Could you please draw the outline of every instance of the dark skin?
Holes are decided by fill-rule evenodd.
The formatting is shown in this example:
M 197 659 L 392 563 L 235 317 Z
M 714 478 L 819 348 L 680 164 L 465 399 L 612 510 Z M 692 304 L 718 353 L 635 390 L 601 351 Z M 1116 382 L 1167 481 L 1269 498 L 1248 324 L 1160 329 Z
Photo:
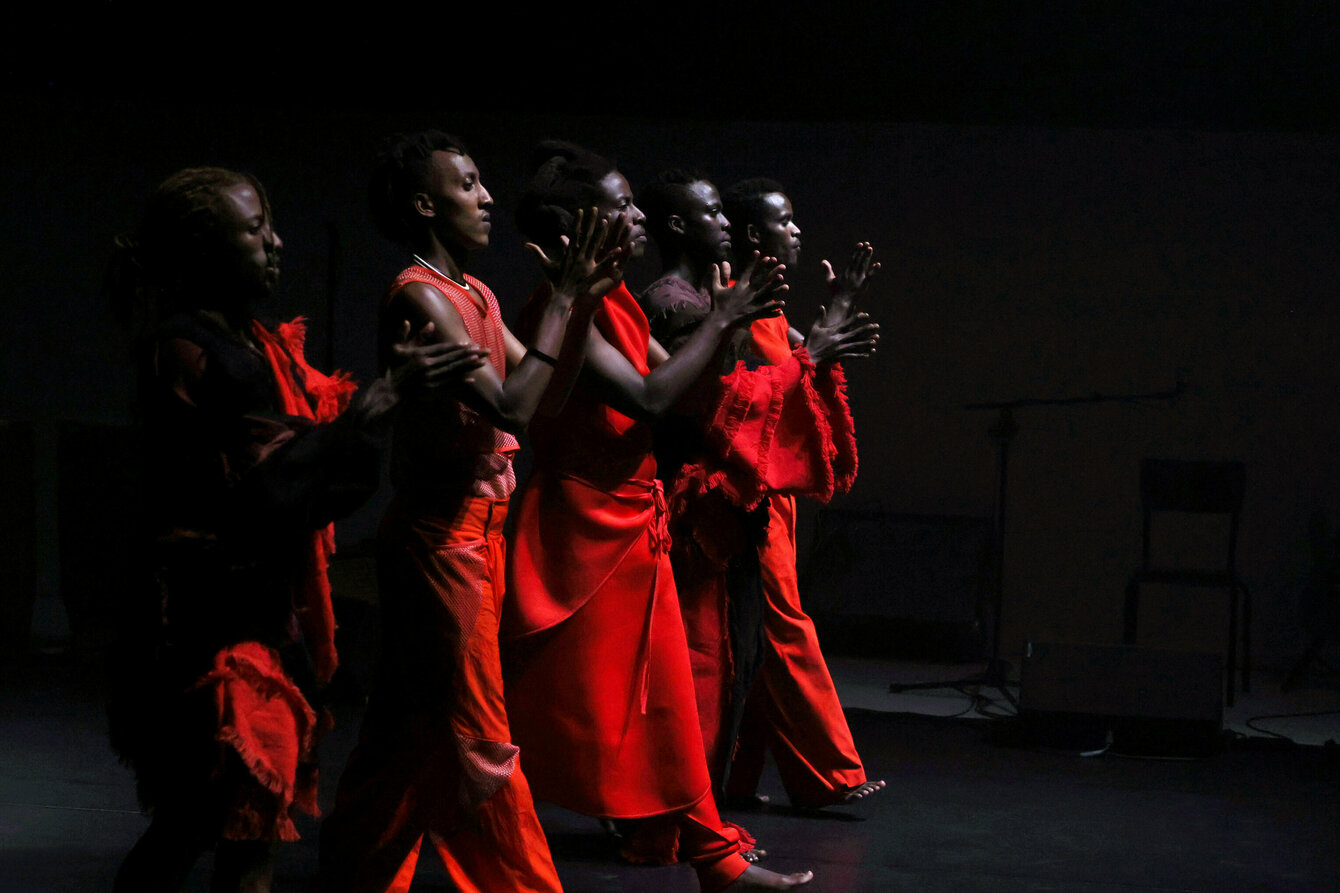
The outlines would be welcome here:
M 716 265 L 712 281 L 713 308 L 694 334 L 671 358 L 653 338 L 648 349 L 648 361 L 654 370 L 645 377 L 592 326 L 586 337 L 586 364 L 582 380 L 612 407 L 631 417 L 651 421 L 667 413 L 704 370 L 729 331 L 752 320 L 780 313 L 784 305 L 777 299 L 786 291 L 780 267 L 755 257 L 750 258 L 735 287 L 728 287 L 730 264 Z M 628 227 L 632 258 L 639 257 L 646 250 L 645 217 L 633 202 L 627 179 L 615 170 L 601 180 L 594 212 L 603 220 L 613 221 L 622 217 Z
M 202 852 L 212 845 L 216 849 L 210 889 L 215 893 L 270 893 L 277 845 L 273 842 L 220 840 L 227 805 L 214 799 L 227 796 L 208 785 L 194 795 L 159 805 L 150 825 L 122 863 L 113 886 L 117 893 L 180 890 Z M 267 297 L 278 282 L 280 239 L 255 188 L 244 181 L 220 192 L 223 208 L 210 235 L 201 238 L 199 264 L 208 274 L 190 301 L 239 342 L 259 352 L 250 332 L 253 304 Z M 409 322 L 401 321 L 388 348 L 389 364 L 385 375 L 359 391 L 344 414 L 331 424 L 375 430 L 388 424 L 402 394 L 452 385 L 467 376 L 484 361 L 479 350 L 467 345 L 425 343 L 434 331 L 427 325 L 413 338 Z M 221 778 L 235 769 L 236 757 L 226 745 L 218 744 L 214 777 Z
M 730 249 L 729 230 L 715 187 L 701 180 L 684 188 L 679 205 L 666 221 L 675 238 L 661 242 L 666 273 L 679 276 L 712 295 L 712 310 L 685 344 L 671 356 L 660 362 L 664 349 L 652 339 L 648 362 L 656 368 L 645 378 L 594 330 L 588 335 L 589 381 L 611 406 L 633 417 L 654 418 L 669 410 L 716 356 L 728 331 L 740 325 L 782 312 L 781 302 L 765 299 L 787 288 L 780 282 L 784 269 L 774 257 L 761 257 L 756 253 L 748 258 L 737 282 L 728 286 L 732 272 L 726 258 Z M 811 870 L 783 875 L 752 864 L 725 890 L 783 890 L 806 884 L 814 878 Z M 615 172 L 602 180 L 603 199 L 596 208 L 603 213 L 619 212 L 631 215 L 635 234 L 646 220 L 633 204 L 626 180 Z M 757 848 L 744 857 L 752 862 L 766 853 Z
M 873 247 L 863 241 L 856 246 L 841 275 L 837 276 L 828 260 L 823 261 L 831 296 L 829 305 L 821 310 L 807 337 L 792 327 L 788 335 L 793 345 L 804 345 L 815 364 L 822 365 L 850 358 L 871 356 L 875 352 L 879 336 L 879 326 L 869 321 L 868 314 L 857 312 L 854 305 L 880 267 L 873 259 Z M 743 231 L 742 249 L 772 252 L 792 265 L 799 263 L 801 231 L 795 222 L 791 202 L 784 194 L 777 192 L 763 196 L 765 209 L 758 220 L 749 222 L 740 227 Z
M 464 283 L 463 272 L 471 254 L 488 246 L 492 198 L 480 181 L 478 170 L 471 157 L 448 151 L 433 152 L 431 173 L 411 200 L 422 225 L 413 248 L 418 255 L 453 281 Z M 599 305 L 599 297 L 618 280 L 627 248 L 619 244 L 624 235 L 618 227 L 608 227 L 588 214 L 577 228 L 576 238 L 565 242 L 556 261 L 538 251 L 538 255 L 554 287 L 530 346 L 552 358 L 561 355 L 567 330 L 583 331 Z M 460 386 L 458 396 L 500 428 L 516 433 L 525 428 L 553 379 L 554 367 L 528 352 L 527 348 L 504 326 L 507 376 L 502 379 L 490 364 L 481 364 Z M 406 319 L 421 327 L 425 344 L 469 346 L 470 338 L 463 319 L 445 294 L 427 283 L 410 283 L 398 292 L 384 312 L 379 339 L 383 357 L 387 356 L 401 320 Z M 468 283 L 463 287 L 482 308 L 485 299 Z
M 706 290 L 711 287 L 716 265 L 729 259 L 732 246 L 730 224 L 724 215 L 719 195 L 713 184 L 703 179 L 678 188 L 672 211 L 664 222 L 671 238 L 662 239 L 663 275 L 673 275 L 688 282 L 696 288 Z
M 871 356 L 875 351 L 879 336 L 877 324 L 869 322 L 868 315 L 855 310 L 855 303 L 879 269 L 879 264 L 873 261 L 873 249 L 869 242 L 861 242 L 855 247 L 840 277 L 827 259 L 823 261 L 831 297 L 829 307 L 822 308 L 806 339 L 794 327 L 788 331 L 792 345 L 804 344 L 817 366 L 850 358 Z M 799 262 L 801 229 L 795 223 L 791 201 L 780 192 L 764 196 L 765 210 L 758 221 L 750 222 L 743 227 L 746 245 L 759 250 L 773 250 L 793 263 Z M 854 787 L 844 793 L 840 802 L 855 802 L 886 788 L 885 780 L 874 780 Z M 757 797 L 757 803 L 767 803 L 768 797 Z

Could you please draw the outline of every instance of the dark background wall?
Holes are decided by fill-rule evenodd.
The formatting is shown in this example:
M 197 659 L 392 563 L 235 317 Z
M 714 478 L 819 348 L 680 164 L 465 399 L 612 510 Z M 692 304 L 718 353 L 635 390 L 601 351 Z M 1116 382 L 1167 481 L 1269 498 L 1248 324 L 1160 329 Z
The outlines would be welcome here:
M 381 289 L 406 259 L 372 232 L 364 214 L 363 181 L 376 140 L 394 129 L 436 124 L 464 135 L 498 204 L 492 245 L 472 267 L 514 312 L 537 277 L 510 220 L 530 147 L 543 136 L 570 138 L 616 158 L 635 186 L 667 165 L 700 166 L 722 186 L 744 176 L 771 175 L 788 186 L 806 246 L 788 315 L 804 324 L 820 301 L 819 259 L 840 257 L 857 238 L 873 240 L 884 267 L 868 308 L 885 327 L 879 357 L 849 369 L 862 452 L 858 487 L 838 507 L 933 515 L 991 516 L 996 483 L 990 412 L 964 410 L 972 402 L 1157 392 L 1185 383 L 1178 399 L 1022 409 L 1012 451 L 1002 652 L 1016 654 L 1024 637 L 1116 641 L 1122 585 L 1139 557 L 1137 463 L 1142 456 L 1243 459 L 1249 472 L 1240 566 L 1257 599 L 1257 660 L 1287 666 L 1308 634 L 1299 614 L 1311 563 L 1307 520 L 1318 508 L 1340 516 L 1335 362 L 1340 139 L 1327 97 L 1338 87 L 1332 52 L 1336 15 L 1321 3 L 1244 4 L 1238 9 L 1177 3 L 1132 5 L 1104 19 L 1041 5 L 958 4 L 937 12 L 884 9 L 805 22 L 658 22 L 654 9 L 613 21 L 450 28 L 425 19 L 426 48 L 406 46 L 389 69 L 364 64 L 376 47 L 236 38 L 12 67 L 0 122 L 3 208 L 0 419 L 33 427 L 36 509 L 14 500 L 12 529 L 38 529 L 37 570 L 20 561 L 5 598 L 58 586 L 56 430 L 67 421 L 123 425 L 132 413 L 125 338 L 99 296 L 112 237 L 132 228 L 147 193 L 173 169 L 202 162 L 252 170 L 269 188 L 286 250 L 275 315 L 308 315 L 312 358 L 372 375 L 371 329 Z M 1153 612 L 1172 643 L 1201 639 L 1215 621 L 1162 607 Z M 116 530 L 115 499 L 97 502 L 99 472 L 70 459 L 90 480 L 88 506 Z M 371 534 L 375 509 L 343 528 L 348 543 Z M 635 287 L 655 277 L 654 258 L 629 273 Z M 66 514 L 80 510 L 79 488 L 60 503 Z

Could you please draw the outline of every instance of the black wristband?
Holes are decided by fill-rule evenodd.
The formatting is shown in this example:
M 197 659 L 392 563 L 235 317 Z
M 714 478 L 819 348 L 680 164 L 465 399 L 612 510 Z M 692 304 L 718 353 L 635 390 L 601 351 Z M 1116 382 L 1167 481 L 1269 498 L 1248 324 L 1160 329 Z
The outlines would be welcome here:
M 544 363 L 552 367 L 556 367 L 556 359 L 534 348 L 529 348 L 525 356 L 532 356 Z

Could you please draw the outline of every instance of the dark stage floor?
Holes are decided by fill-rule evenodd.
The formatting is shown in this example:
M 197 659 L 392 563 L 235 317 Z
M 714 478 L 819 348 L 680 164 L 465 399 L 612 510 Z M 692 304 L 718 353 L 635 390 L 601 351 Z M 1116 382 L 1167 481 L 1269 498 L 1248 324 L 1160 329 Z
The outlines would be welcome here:
M 848 714 L 867 764 L 890 783 L 887 791 L 855 807 L 812 815 L 777 806 L 758 814 L 727 813 L 750 828 L 771 852 L 764 864 L 777 870 L 814 869 L 814 891 L 944 891 L 954 893 L 1029 891 L 1340 891 L 1340 755 L 1335 748 L 1241 739 L 1213 756 L 1188 760 L 1137 759 L 1024 749 L 997 744 L 1002 721 L 952 719 L 855 709 Z M 146 824 L 135 808 L 132 780 L 108 750 L 96 675 L 61 658 L 46 658 L 7 668 L 0 684 L 0 892 L 107 891 L 119 860 Z M 566 889 L 570 891 L 672 891 L 697 889 L 688 868 L 639 869 L 614 862 L 611 847 L 594 822 L 547 806 L 540 811 Z M 301 891 L 315 861 L 315 826 L 303 824 L 304 839 L 282 855 L 276 890 Z M 352 708 L 324 747 L 326 802 L 356 730 Z M 452 890 L 433 858 L 425 857 L 414 890 Z M 201 862 L 190 889 L 206 890 L 207 866 Z M 772 771 L 764 780 L 764 792 L 781 795 Z

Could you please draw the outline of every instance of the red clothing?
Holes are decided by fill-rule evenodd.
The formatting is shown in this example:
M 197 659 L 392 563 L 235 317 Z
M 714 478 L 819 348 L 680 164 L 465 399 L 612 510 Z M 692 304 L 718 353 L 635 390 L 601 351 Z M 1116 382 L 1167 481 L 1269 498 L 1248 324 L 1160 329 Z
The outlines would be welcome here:
M 319 890 L 402 891 L 409 889 L 423 837 L 427 837 L 461 890 L 555 891 L 561 889 L 512 740 L 503 699 L 498 647 L 498 627 L 504 592 L 505 549 L 502 532 L 512 480 L 511 457 L 517 441 L 463 404 L 444 405 L 440 397 L 408 402 L 409 418 L 434 413 L 431 435 L 404 425 L 403 409 L 396 430 L 401 485 L 378 533 L 378 567 L 383 613 L 383 653 L 360 740 L 341 779 L 336 809 L 322 827 Z M 429 281 L 453 302 L 476 342 L 495 346 L 491 359 L 501 375 L 505 371 L 501 319 L 490 291 L 475 279 L 466 280 L 486 299 L 483 309 L 466 290 L 424 268 L 412 267 L 397 278 L 393 291 L 409 281 Z M 466 473 L 435 488 L 422 485 L 458 468 L 462 464 Z M 427 465 L 438 447 L 440 471 Z M 500 490 L 496 498 L 478 494 Z
M 143 395 L 148 517 L 155 578 L 151 621 L 130 632 L 123 660 L 117 662 L 111 711 L 113 745 L 136 770 L 142 802 L 151 810 L 170 803 L 176 817 L 206 816 L 222 838 L 234 840 L 293 840 L 299 837 L 290 816 L 294 808 L 316 815 L 315 715 L 293 677 L 326 682 L 337 665 L 326 562 L 335 545 L 329 519 L 356 507 L 375 487 L 377 448 L 352 427 L 328 425 L 346 408 L 356 386 L 343 375 L 325 376 L 308 366 L 303 353 L 304 325 L 299 319 L 270 330 L 253 321 L 251 331 L 260 352 L 205 313 L 186 313 L 167 321 L 155 335 L 146 358 Z
M 729 795 L 746 797 L 755 793 L 763 769 L 765 747 L 771 750 L 785 789 L 793 804 L 811 806 L 829 805 L 868 780 L 820 648 L 813 622 L 801 607 L 796 575 L 795 498 L 776 494 L 769 499 L 769 522 L 767 540 L 758 548 L 766 606 L 764 622 L 768 646 L 762 668 L 748 699 L 726 788 Z
M 383 520 L 378 543 L 385 646 L 377 682 L 355 751 L 341 779 L 336 809 L 322 825 L 318 890 L 407 891 L 412 880 L 423 836 L 427 837 L 461 891 L 555 891 L 561 889 L 508 726 L 499 671 L 498 620 L 503 598 L 505 501 L 466 497 L 456 510 L 437 513 L 409 504 L 402 495 Z
M 705 890 L 723 887 L 745 870 L 735 834 L 723 828 L 711 801 L 684 630 L 668 560 L 665 506 L 650 449 L 650 428 L 613 410 L 579 384 L 558 417 L 532 422 L 537 467 L 523 494 L 512 558 L 513 597 L 507 602 L 504 635 L 508 645 L 507 697 L 514 735 L 522 747 L 537 796 L 586 814 L 615 818 L 666 817 L 679 835 L 681 854 L 695 865 Z M 600 333 L 642 373 L 647 374 L 647 321 L 622 284 L 607 296 L 595 320 Z M 531 311 L 545 298 L 541 291 L 532 298 Z
M 448 502 L 464 494 L 493 498 L 507 498 L 514 490 L 516 481 L 510 457 L 520 448 L 515 436 L 500 429 L 464 402 L 447 403 L 440 399 L 404 400 L 397 411 L 392 445 L 391 476 L 395 487 L 411 487 L 421 494 L 430 486 Z M 506 348 L 498 302 L 488 286 L 468 274 L 463 277 L 470 291 L 429 268 L 415 265 L 399 273 L 385 299 L 388 305 L 396 293 L 411 282 L 426 283 L 442 293 L 460 314 L 471 341 L 492 351 L 488 359 L 501 379 L 506 376 Z
M 753 322 L 743 358 L 720 382 L 700 422 L 701 438 L 672 483 L 670 502 L 677 547 L 672 556 L 691 647 L 703 738 L 718 791 L 729 776 L 731 793 L 753 794 L 761 767 L 760 736 L 771 743 L 788 793 L 796 801 L 819 806 L 839 799 L 846 789 L 866 780 L 811 621 L 801 608 L 795 580 L 794 497 L 801 494 L 825 501 L 852 485 L 857 467 L 854 429 L 845 394 L 845 376 L 837 364 L 818 370 L 802 348 L 791 349 L 784 315 Z M 743 550 L 756 549 L 763 600 L 761 622 L 766 641 L 758 680 L 749 678 L 748 630 L 727 635 L 753 607 L 746 592 L 733 591 L 727 571 Z M 707 299 L 680 280 L 665 276 L 649 289 L 643 300 L 652 304 L 667 338 L 686 333 Z M 768 519 L 760 541 L 752 543 L 744 511 L 765 503 Z M 732 764 L 737 728 L 744 753 Z M 747 706 L 740 699 L 741 682 L 750 693 Z

